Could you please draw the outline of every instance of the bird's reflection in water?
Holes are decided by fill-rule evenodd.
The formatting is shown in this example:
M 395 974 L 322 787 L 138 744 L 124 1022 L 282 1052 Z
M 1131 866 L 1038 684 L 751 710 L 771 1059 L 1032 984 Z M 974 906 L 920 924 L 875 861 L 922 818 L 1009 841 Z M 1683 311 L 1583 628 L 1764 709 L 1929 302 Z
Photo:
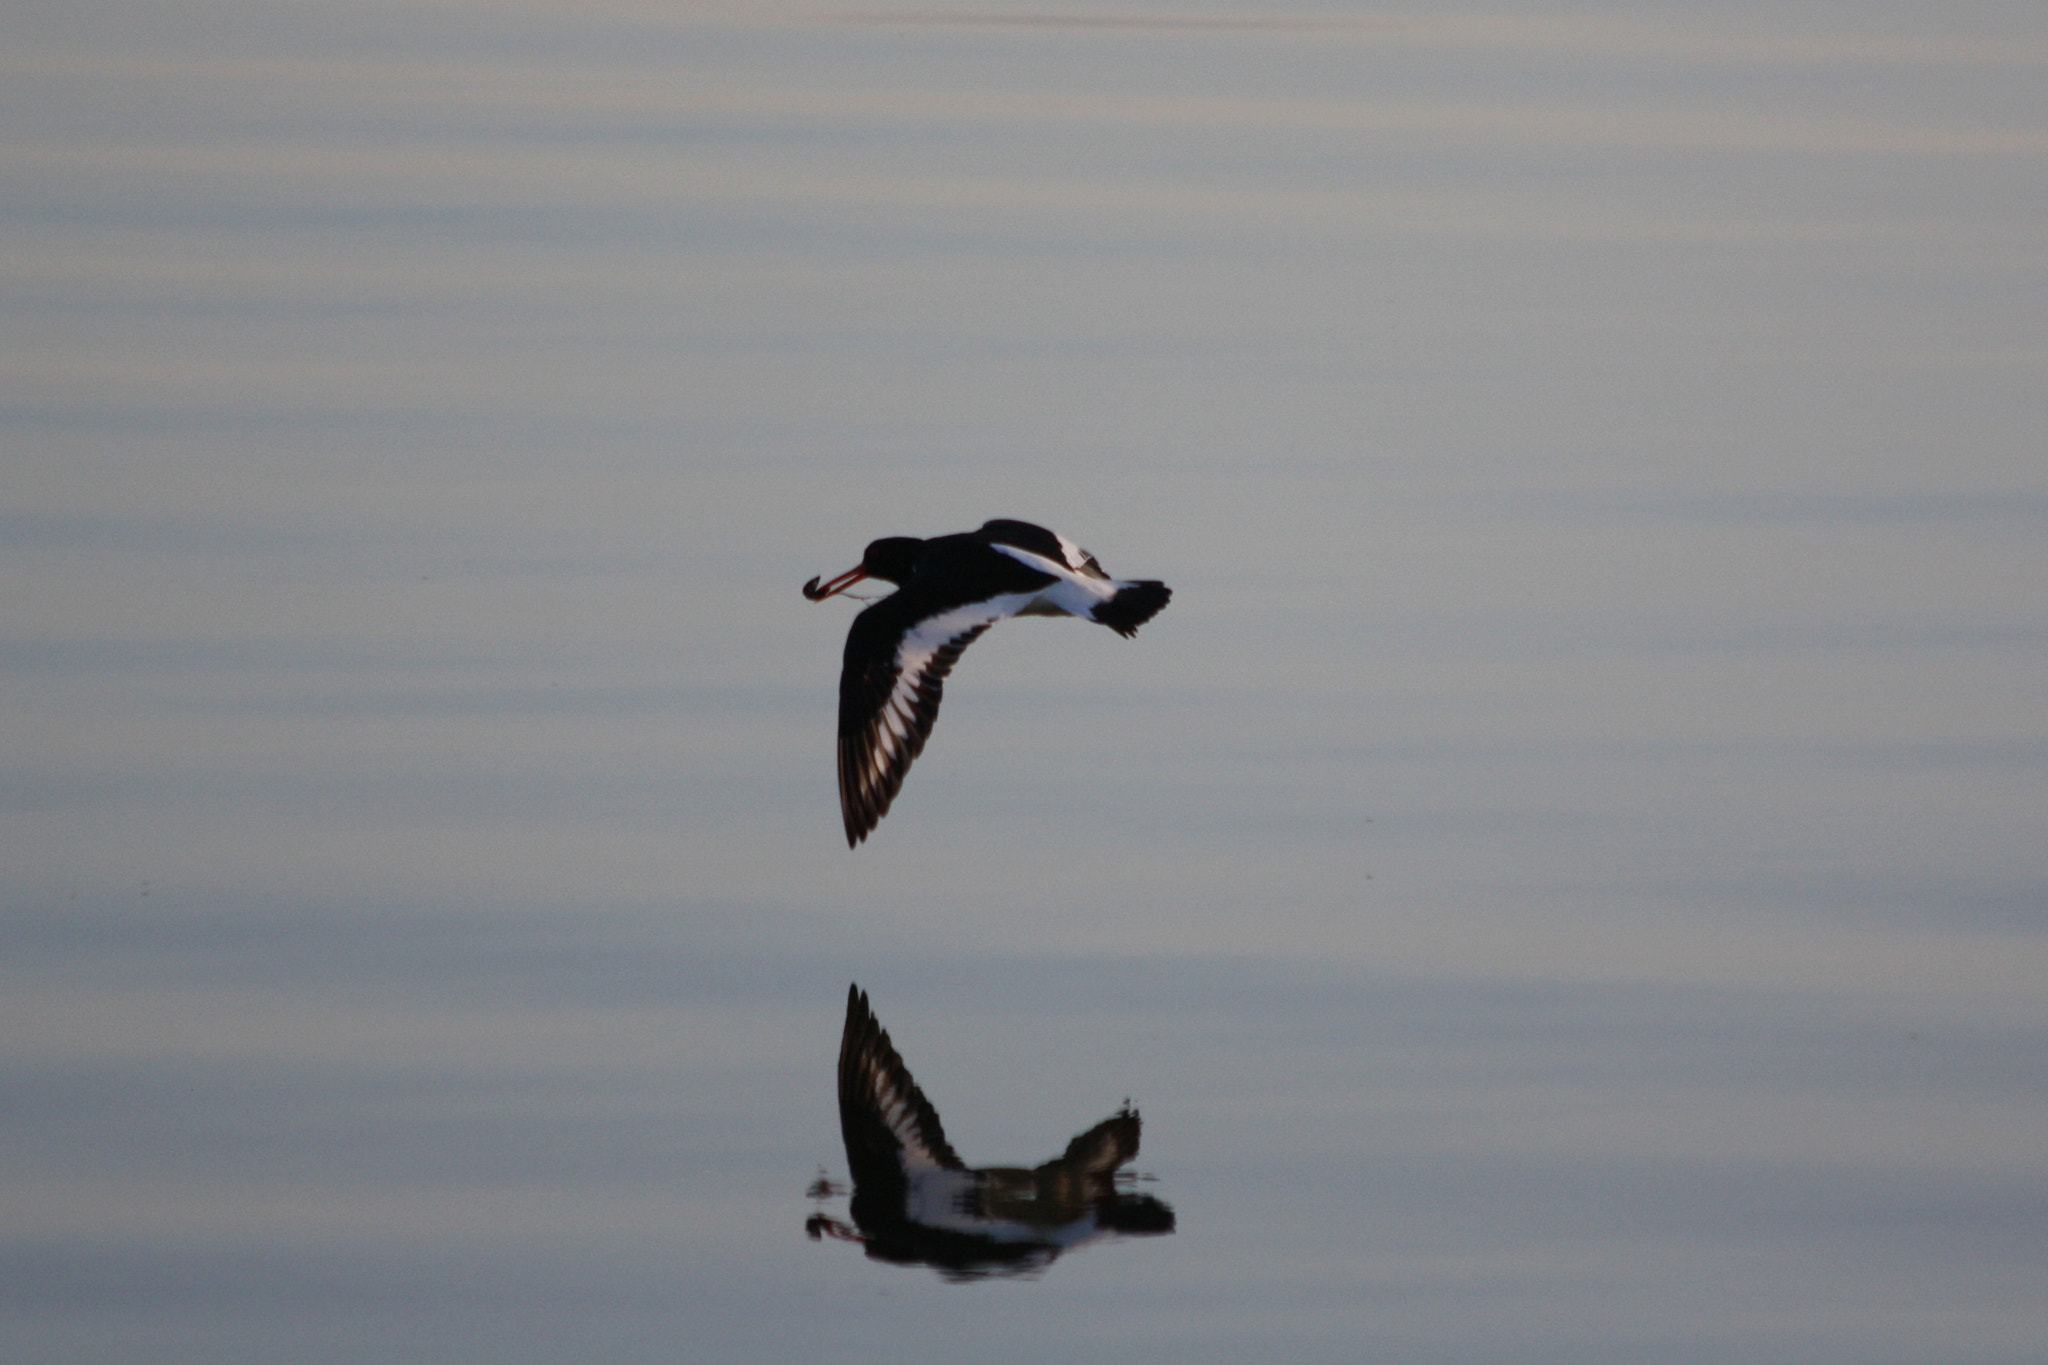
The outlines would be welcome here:
M 1123 1235 L 1155 1235 L 1173 1232 L 1176 1220 L 1169 1205 L 1127 1188 L 1137 1178 L 1118 1171 L 1138 1153 L 1140 1118 L 1129 1106 L 1071 1140 L 1064 1154 L 1035 1168 L 968 1168 L 948 1145 L 937 1113 L 919 1088 L 869 1008 L 866 994 L 850 987 L 839 1063 L 838 1086 L 843 1139 L 853 1180 L 851 1226 L 819 1210 L 806 1223 L 807 1234 L 862 1242 L 869 1257 L 906 1265 L 929 1265 L 951 1280 L 1039 1272 L 1066 1250 Z M 821 1177 L 808 1192 L 821 1202 L 845 1191 Z

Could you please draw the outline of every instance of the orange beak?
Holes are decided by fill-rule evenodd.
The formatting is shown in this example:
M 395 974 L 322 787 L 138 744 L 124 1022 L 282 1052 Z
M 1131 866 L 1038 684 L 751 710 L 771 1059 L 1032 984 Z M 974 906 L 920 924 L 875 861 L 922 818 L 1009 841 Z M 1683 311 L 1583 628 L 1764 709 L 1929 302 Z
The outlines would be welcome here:
M 816 602 L 840 593 L 868 576 L 864 567 L 856 566 L 820 586 L 820 580 L 815 576 L 803 586 L 802 591 L 807 600 Z

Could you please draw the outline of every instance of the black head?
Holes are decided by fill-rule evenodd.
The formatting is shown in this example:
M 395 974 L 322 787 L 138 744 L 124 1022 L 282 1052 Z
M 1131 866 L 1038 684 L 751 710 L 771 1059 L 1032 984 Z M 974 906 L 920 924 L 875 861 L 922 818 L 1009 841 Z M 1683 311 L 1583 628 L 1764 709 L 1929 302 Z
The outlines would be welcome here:
M 916 564 L 926 542 L 920 539 L 907 537 L 890 537 L 873 541 L 866 547 L 861 564 L 822 584 L 816 576 L 803 586 L 802 593 L 808 600 L 816 602 L 843 592 L 855 583 L 867 578 L 877 578 L 902 586 L 913 576 Z
M 875 540 L 866 547 L 861 566 L 867 577 L 879 578 L 902 586 L 912 577 L 917 559 L 925 544 L 923 539 L 898 536 Z

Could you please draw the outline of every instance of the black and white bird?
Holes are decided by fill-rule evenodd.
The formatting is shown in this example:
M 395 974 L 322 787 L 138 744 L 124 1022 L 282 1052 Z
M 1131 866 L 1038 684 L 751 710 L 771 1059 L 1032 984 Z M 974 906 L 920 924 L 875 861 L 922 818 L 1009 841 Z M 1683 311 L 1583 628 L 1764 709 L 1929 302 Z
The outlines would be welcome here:
M 844 825 L 850 848 L 866 838 L 886 813 L 934 726 L 944 680 L 965 648 L 996 622 L 1017 615 L 1067 615 L 1102 624 L 1127 637 L 1167 605 L 1172 593 L 1162 582 L 1113 580 L 1089 552 L 1064 536 L 1027 522 L 997 519 L 973 531 L 933 538 L 889 537 L 868 544 L 860 565 L 822 584 L 814 577 L 802 589 L 809 601 L 824 600 L 869 577 L 898 584 L 898 590 L 867 607 L 854 620 L 845 645 L 838 722 L 838 777 Z
M 919 1087 L 857 986 L 850 987 L 837 1072 L 842 1136 L 853 1182 L 850 1225 L 819 1212 L 806 1221 L 809 1235 L 861 1242 L 871 1258 L 907 1265 L 928 1265 L 954 1280 L 1029 1273 L 1042 1269 L 1067 1250 L 1124 1236 L 1169 1234 L 1175 1229 L 1175 1211 L 1161 1200 L 1128 1188 L 1133 1178 L 1120 1172 L 1138 1152 L 1142 1119 L 1129 1105 L 1071 1140 L 1061 1156 L 1034 1167 L 968 1167 L 951 1148 L 936 1111 Z M 841 1192 L 822 1179 L 812 1192 L 820 1198 Z

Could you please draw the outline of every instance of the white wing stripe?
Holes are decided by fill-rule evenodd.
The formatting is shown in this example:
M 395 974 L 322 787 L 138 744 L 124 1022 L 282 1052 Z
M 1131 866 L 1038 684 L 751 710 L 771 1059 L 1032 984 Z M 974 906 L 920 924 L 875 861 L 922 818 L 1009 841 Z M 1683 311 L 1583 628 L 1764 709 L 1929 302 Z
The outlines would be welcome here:
M 960 607 L 924 620 L 904 636 L 894 657 L 897 675 L 890 692 L 870 725 L 872 742 L 856 774 L 864 801 L 888 786 L 888 773 L 905 751 L 919 745 L 917 718 L 919 699 L 929 685 L 925 674 L 938 654 L 950 644 L 1017 612 L 1036 595 L 1022 592 Z
M 1091 578 L 1108 578 L 1089 551 L 1055 531 L 1055 536 L 1061 547 L 1062 553 L 1069 566 L 1078 573 Z
M 992 548 L 1037 571 L 1048 574 L 1069 588 L 1078 590 L 1091 602 L 1109 600 L 1119 591 L 1115 583 L 1106 579 L 1099 579 L 1041 555 L 1005 543 L 993 543 Z M 1060 587 L 1057 583 L 1042 591 L 1057 599 Z M 1018 594 L 1027 602 L 1040 594 Z
M 1045 589 L 1008 594 L 944 611 L 918 622 L 898 640 L 892 661 L 894 673 L 887 692 L 855 730 L 842 735 L 840 749 L 842 802 L 851 841 L 858 841 L 887 810 L 912 761 L 923 746 L 936 713 L 944 674 L 967 645 L 989 626 L 1040 601 L 1044 591 L 1059 590 L 1064 579 L 1057 579 Z M 1061 602 L 1058 609 L 1073 613 L 1073 606 Z M 1081 602 L 1084 612 L 1093 603 Z
M 965 606 L 928 618 L 906 633 L 898 648 L 895 660 L 899 675 L 889 703 L 901 708 L 906 716 L 913 715 L 917 686 L 933 657 L 948 644 L 966 634 L 1012 615 L 1029 603 L 1035 593 L 1010 594 Z

